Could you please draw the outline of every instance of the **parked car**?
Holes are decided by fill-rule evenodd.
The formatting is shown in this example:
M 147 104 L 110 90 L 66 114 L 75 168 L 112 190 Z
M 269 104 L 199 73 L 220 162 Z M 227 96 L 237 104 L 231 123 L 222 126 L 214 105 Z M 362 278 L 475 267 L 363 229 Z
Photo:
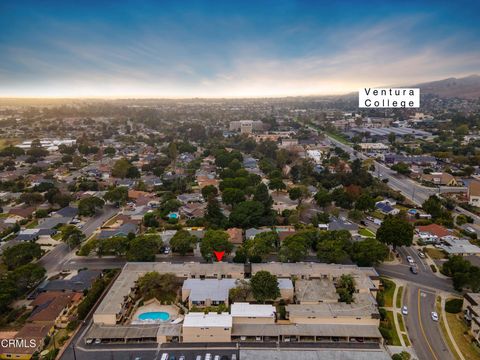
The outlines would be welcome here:
M 201 355 L 197 355 L 196 358 L 196 360 L 202 360 L 202 356 Z
M 163 353 L 161 359 L 162 360 L 168 360 L 168 353 Z
M 95 339 L 95 344 L 100 344 L 101 343 L 101 339 Z
M 419 251 L 418 254 L 419 257 L 423 259 L 424 257 L 425 259 L 425 254 L 421 251 Z
M 207 353 L 205 357 L 205 360 L 212 360 L 212 354 L 211 353 Z
M 179 358 L 179 360 L 185 360 L 185 356 L 183 355 L 182 354 Z
M 408 310 L 407 306 L 403 306 L 401 312 L 402 310 L 402 314 L 404 315 L 408 315 Z
M 92 344 L 93 340 L 93 339 L 90 338 L 86 340 L 86 344 Z
M 231 360 L 237 360 L 237 355 L 236 354 L 232 354 L 232 356 Z
M 438 321 L 439 319 L 437 312 L 431 312 L 431 317 L 433 321 Z
M 214 360 L 220 360 L 220 355 L 215 355 Z

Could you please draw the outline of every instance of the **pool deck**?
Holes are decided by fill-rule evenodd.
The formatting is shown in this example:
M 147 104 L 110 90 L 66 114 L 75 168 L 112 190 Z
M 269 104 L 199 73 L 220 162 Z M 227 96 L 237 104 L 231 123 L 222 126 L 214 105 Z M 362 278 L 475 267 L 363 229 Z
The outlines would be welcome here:
M 156 321 L 143 321 L 139 319 L 139 315 L 143 313 L 152 312 L 165 312 L 169 314 L 170 318 L 166 321 L 158 321 L 156 322 L 167 323 L 173 321 L 179 317 L 178 307 L 171 305 L 161 305 L 158 301 L 154 300 L 146 302 L 143 306 L 139 306 L 132 317 L 132 324 L 150 323 Z

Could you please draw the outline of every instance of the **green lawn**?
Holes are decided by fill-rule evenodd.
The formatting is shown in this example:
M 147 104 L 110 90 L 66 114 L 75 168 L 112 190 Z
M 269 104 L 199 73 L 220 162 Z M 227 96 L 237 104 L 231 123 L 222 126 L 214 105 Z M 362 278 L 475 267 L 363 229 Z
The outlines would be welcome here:
M 353 144 L 346 139 L 338 134 L 337 134 L 330 132 L 326 132 L 327 135 L 344 144 L 350 146 Z
M 402 298 L 403 290 L 403 286 L 400 286 L 397 293 L 396 303 L 396 307 L 399 308 L 403 307 L 402 306 Z
M 410 341 L 409 342 L 407 334 L 402 334 L 402 336 L 404 340 L 405 344 L 407 347 L 411 346 Z
M 480 350 L 477 346 L 473 344 L 471 340 L 471 336 L 466 333 L 468 329 L 465 323 L 459 314 L 454 314 L 446 313 L 448 325 L 449 326 L 454 339 L 463 355 L 466 360 L 480 359 Z
M 27 229 L 31 229 L 35 228 L 38 224 L 38 220 L 36 219 L 33 220 L 27 225 L 26 226 Z
M 397 319 L 399 323 L 400 330 L 403 332 L 405 332 L 405 328 L 403 320 L 403 318 L 402 314 L 398 313 L 397 314 Z
M 392 307 L 393 305 L 393 296 L 396 286 L 396 284 L 392 281 L 385 278 L 381 278 L 384 286 L 384 290 L 383 291 L 384 293 L 385 307 Z
M 387 321 L 389 325 L 388 326 L 390 331 L 391 337 L 391 343 L 390 345 L 396 346 L 400 346 L 401 344 L 398 333 L 396 331 L 394 323 L 393 312 L 391 311 L 387 311 L 386 321 Z
M 361 235 L 367 237 L 374 237 L 374 239 L 376 235 L 370 230 L 366 228 L 360 228 L 358 232 L 360 236 Z
M 447 257 L 445 253 L 442 250 L 434 248 L 425 248 L 425 250 L 430 258 L 434 259 L 435 260 L 444 259 Z

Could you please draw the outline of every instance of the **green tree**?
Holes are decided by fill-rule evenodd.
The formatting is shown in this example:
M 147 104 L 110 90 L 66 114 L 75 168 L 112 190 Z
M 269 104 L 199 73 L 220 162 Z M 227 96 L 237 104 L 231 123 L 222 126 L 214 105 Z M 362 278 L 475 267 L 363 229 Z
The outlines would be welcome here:
M 262 225 L 262 222 L 265 211 L 264 207 L 261 202 L 255 201 L 244 201 L 235 206 L 232 211 L 230 215 L 229 220 L 232 226 L 244 228 L 254 227 Z
M 123 205 L 127 202 L 128 198 L 128 188 L 121 186 L 120 187 L 116 187 L 110 190 L 105 193 L 104 198 L 105 200 L 118 205 Z
M 85 236 L 82 231 L 75 226 L 73 225 L 67 225 L 63 227 L 62 228 L 62 241 L 68 244 L 70 248 L 74 248 L 78 246 L 85 238 Z
M 2 260 L 9 270 L 16 268 L 29 263 L 33 260 L 41 257 L 42 253 L 40 245 L 36 243 L 32 242 L 24 242 L 7 248 L 3 251 Z
M 155 213 L 153 212 L 148 212 L 144 215 L 143 220 L 143 224 L 147 227 L 157 227 L 159 226 L 159 222 Z
M 369 211 L 374 210 L 375 206 L 375 201 L 372 197 L 367 194 L 362 194 L 357 200 L 355 203 L 355 208 L 358 210 L 365 211 Z
M 270 209 L 273 203 L 273 201 L 268 191 L 267 187 L 264 183 L 260 183 L 255 187 L 253 200 L 262 203 L 265 208 L 266 209 Z
M 137 282 L 139 291 L 144 300 L 148 300 L 154 298 L 160 301 L 172 302 L 175 301 L 180 285 L 178 278 L 172 273 L 166 273 L 160 274 L 157 272 L 149 272 L 139 278 Z
M 298 186 L 292 188 L 288 191 L 290 199 L 293 200 L 298 200 L 298 203 L 301 204 L 302 200 L 307 198 L 309 194 L 308 191 L 308 189 L 304 186 Z
M 229 292 L 229 298 L 231 303 L 238 302 L 245 302 L 249 300 L 252 296 L 252 291 L 250 283 L 244 280 L 239 280 L 235 288 L 230 289 Z
M 17 295 L 22 295 L 31 290 L 42 280 L 45 275 L 46 270 L 38 264 L 30 263 L 18 267 L 14 269 L 14 270 L 7 274 L 8 280 L 15 284 Z
M 95 214 L 99 208 L 100 210 L 104 205 L 105 204 L 103 200 L 99 198 L 94 196 L 90 196 L 79 201 L 78 206 L 78 211 L 79 215 L 84 216 L 90 216 L 95 215 Z
M 231 188 L 227 188 L 222 191 L 222 202 L 228 205 L 235 205 L 245 200 L 245 195 L 243 191 L 239 189 Z
M 287 237 L 282 243 L 279 254 L 279 257 L 282 262 L 296 262 L 304 260 L 307 256 L 309 244 L 308 243 L 308 239 L 300 234 L 295 234 Z
M 127 260 L 137 262 L 148 262 L 155 261 L 155 256 L 158 252 L 162 244 L 160 237 L 156 236 L 139 236 L 134 239 L 130 242 L 128 251 L 127 252 Z
M 212 196 L 214 196 L 214 197 L 218 195 L 218 189 L 213 185 L 208 185 L 204 187 L 203 187 L 201 191 L 204 199 L 208 199 Z
M 332 197 L 328 191 L 324 189 L 319 189 L 315 195 L 314 198 L 316 202 L 320 207 L 324 208 L 330 205 L 332 201 Z
M 359 266 L 368 267 L 377 265 L 382 262 L 387 258 L 389 252 L 388 247 L 384 244 L 373 238 L 369 238 L 358 242 L 354 242 L 352 248 L 351 253 L 351 257 L 354 262 Z
M 212 259 L 214 255 L 213 251 L 224 251 L 228 254 L 233 250 L 233 244 L 229 242 L 229 235 L 225 231 L 221 230 L 206 230 L 204 237 L 201 241 L 200 246 L 200 250 L 203 258 L 208 261 Z
M 40 203 L 44 200 L 43 196 L 40 193 L 36 192 L 27 192 L 21 194 L 19 200 L 27 205 L 32 205 Z
M 278 241 L 278 234 L 274 231 L 261 233 L 256 235 L 254 239 L 249 239 L 244 243 L 244 247 L 249 257 L 251 262 L 260 262 L 265 255 L 267 255 L 275 249 L 275 245 Z
M 411 174 L 411 170 L 408 164 L 401 162 L 398 163 L 393 165 L 390 168 L 400 174 L 407 175 Z
M 353 302 L 353 295 L 355 292 L 355 281 L 351 274 L 343 274 L 340 278 L 338 282 L 337 288 L 337 292 L 340 298 L 340 302 L 345 302 L 349 304 Z
M 382 223 L 376 234 L 379 241 L 385 244 L 392 245 L 394 249 L 398 246 L 409 246 L 412 244 L 414 231 L 413 227 L 407 220 L 402 217 L 398 216 L 387 216 Z
M 317 257 L 321 260 L 327 263 L 342 263 L 349 259 L 349 255 L 347 249 L 346 250 L 347 245 L 346 244 L 336 240 L 325 240 L 327 241 L 322 241 L 318 243 L 317 248 Z
M 254 274 L 250 280 L 250 284 L 253 296 L 256 301 L 264 303 L 267 300 L 275 300 L 280 296 L 280 292 L 278 284 L 278 280 L 276 276 L 272 274 L 267 271 L 260 271 Z
M 170 245 L 173 251 L 181 255 L 185 255 L 193 250 L 193 248 L 197 241 L 197 237 L 191 234 L 187 231 L 182 229 L 177 231 L 170 241 Z
M 122 179 L 127 177 L 127 174 L 131 166 L 130 162 L 125 158 L 124 158 L 117 160 L 112 168 L 112 176 L 118 178 L 122 178 Z
M 205 219 L 209 222 L 211 226 L 218 227 L 223 227 L 226 221 L 226 218 L 222 211 L 216 198 L 211 196 L 208 200 L 207 207 L 207 212 L 205 216 Z
M 272 179 L 271 179 L 269 183 L 269 187 L 271 190 L 275 190 L 277 193 L 281 190 L 287 189 L 286 188 L 286 186 L 282 179 L 283 178 L 276 177 Z

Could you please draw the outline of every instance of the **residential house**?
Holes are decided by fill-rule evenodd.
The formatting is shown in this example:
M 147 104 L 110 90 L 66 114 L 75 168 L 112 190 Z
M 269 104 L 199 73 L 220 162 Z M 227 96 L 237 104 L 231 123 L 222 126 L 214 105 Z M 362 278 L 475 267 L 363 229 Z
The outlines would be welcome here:
M 226 230 L 226 231 L 229 236 L 229 241 L 233 244 L 237 245 L 241 245 L 243 242 L 243 230 L 240 228 L 230 228 Z
M 53 323 L 26 323 L 13 338 L 22 341 L 22 346 L 17 346 L 14 344 L 11 346 L 0 346 L 0 359 L 12 359 L 27 360 L 31 359 L 34 353 L 39 352 L 43 349 L 45 340 L 47 336 L 52 335 Z
M 61 279 L 47 280 L 39 286 L 38 291 L 41 292 L 79 292 L 83 293 L 85 290 L 89 290 L 92 286 L 95 280 L 100 276 L 102 272 L 98 270 L 82 270 L 75 275 L 69 278 Z
M 204 203 L 187 203 L 179 209 L 181 216 L 182 214 L 185 218 L 190 219 L 200 218 L 204 216 L 206 211 L 206 204 Z
M 445 172 L 433 172 L 429 174 L 421 174 L 420 178 L 423 182 L 424 181 L 432 183 L 436 185 L 449 186 L 459 186 L 459 184 L 453 175 L 450 174 Z
M 100 233 L 95 237 L 98 239 L 106 239 L 112 237 L 120 236 L 124 237 L 128 236 L 129 233 L 137 234 L 138 230 L 138 225 L 134 223 L 130 222 L 129 223 L 125 223 L 121 225 L 117 228 L 109 229 L 101 229 Z
M 467 194 L 468 200 L 469 205 L 477 207 L 480 207 L 480 181 L 473 180 L 474 181 L 469 181 Z
M 29 305 L 33 308 L 32 312 L 27 320 L 29 322 L 45 324 L 50 324 L 52 323 L 58 326 L 66 325 L 64 320 L 68 321 L 65 317 L 73 306 L 79 303 L 79 301 L 83 298 L 83 294 L 71 292 L 67 293 L 61 292 L 45 292 L 39 294 L 35 300 Z
M 203 203 L 204 201 L 204 199 L 201 193 L 185 193 L 177 196 L 177 200 L 178 200 L 184 204 L 193 203 Z
M 383 201 L 380 201 L 375 204 L 375 208 L 381 212 L 386 215 L 395 215 L 399 213 L 400 211 L 399 209 L 395 208 L 387 202 Z

